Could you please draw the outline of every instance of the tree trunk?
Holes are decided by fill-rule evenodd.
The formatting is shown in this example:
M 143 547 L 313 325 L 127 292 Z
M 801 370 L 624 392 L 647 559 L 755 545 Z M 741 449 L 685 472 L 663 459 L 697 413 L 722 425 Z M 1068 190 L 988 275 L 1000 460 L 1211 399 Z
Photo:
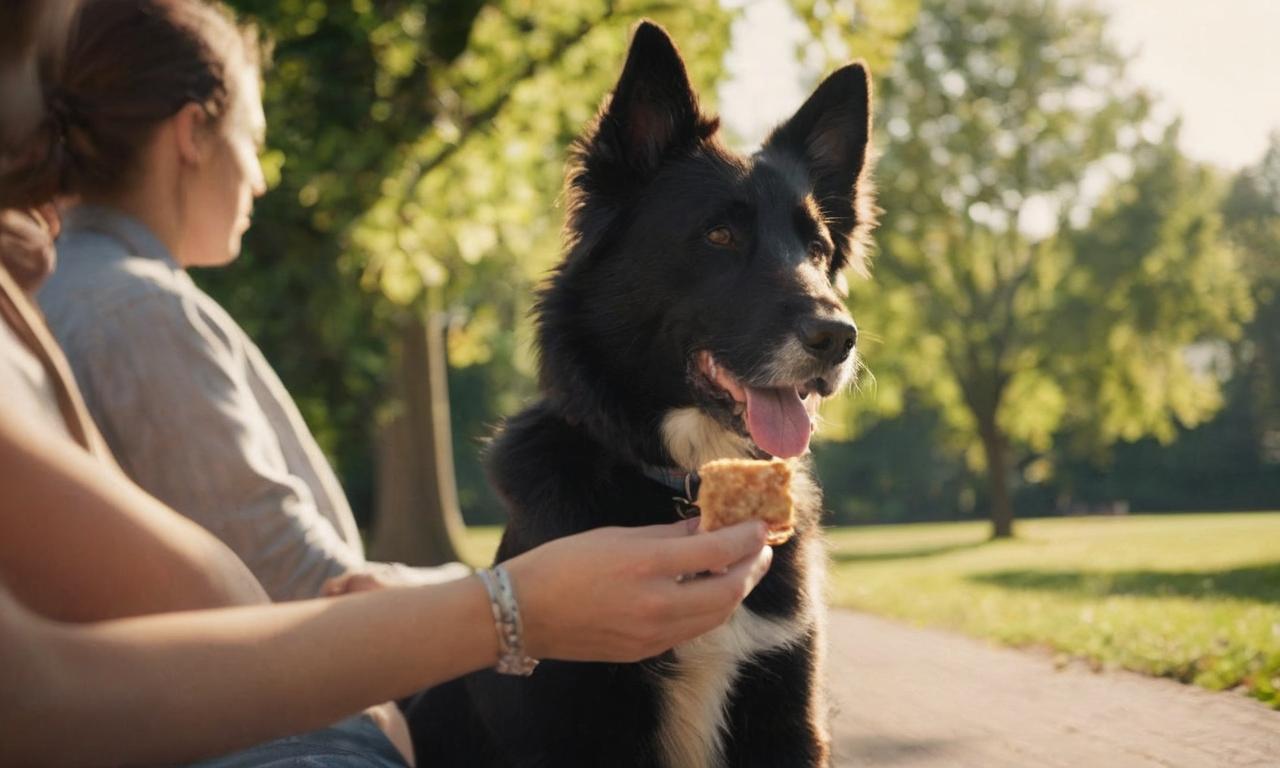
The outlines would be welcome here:
M 997 425 L 995 415 L 979 417 L 979 429 L 986 457 L 990 502 L 990 511 L 992 523 L 992 537 L 996 539 L 1013 537 L 1014 513 L 1009 490 L 1008 461 L 1008 442 L 1006 437 Z
M 443 313 L 429 312 L 411 317 L 402 327 L 399 353 L 392 384 L 392 395 L 400 408 L 379 432 L 376 505 L 371 556 L 378 560 L 402 562 L 411 565 L 434 565 L 458 560 L 465 529 L 457 498 L 452 452 Z

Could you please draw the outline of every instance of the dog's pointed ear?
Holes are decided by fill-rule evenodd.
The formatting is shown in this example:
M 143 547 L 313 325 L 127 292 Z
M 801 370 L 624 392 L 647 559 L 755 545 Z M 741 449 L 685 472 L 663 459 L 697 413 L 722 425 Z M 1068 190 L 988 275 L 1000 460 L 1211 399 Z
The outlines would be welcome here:
M 807 169 L 813 192 L 837 244 L 837 252 L 832 272 L 851 265 L 862 272 L 861 238 L 874 222 L 874 208 L 870 181 L 864 175 L 868 160 L 868 146 L 871 133 L 871 83 L 865 64 L 856 62 L 839 69 L 826 78 L 792 117 L 774 131 L 764 145 L 764 150 L 785 153 L 800 161 Z
M 653 171 L 669 151 L 688 146 L 716 129 L 713 122 L 702 117 L 683 62 L 672 40 L 662 28 L 650 21 L 642 21 L 635 31 L 623 71 L 597 127 L 595 144 L 596 151 L 607 151 L 633 171 L 645 176 Z

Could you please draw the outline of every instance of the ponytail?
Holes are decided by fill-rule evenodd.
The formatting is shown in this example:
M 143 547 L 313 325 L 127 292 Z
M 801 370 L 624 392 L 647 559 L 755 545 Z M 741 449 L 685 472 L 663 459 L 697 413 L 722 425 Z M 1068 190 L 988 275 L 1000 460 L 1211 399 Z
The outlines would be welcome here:
M 142 154 L 156 127 L 191 102 L 201 105 L 216 125 L 227 112 L 236 88 L 235 66 L 259 66 L 259 48 L 254 30 L 239 27 L 228 11 L 200 0 L 84 0 L 59 56 L 42 56 L 39 68 L 42 113 L 28 134 L 6 144 L 0 162 L 0 207 L 29 207 L 66 194 L 111 194 L 131 184 Z

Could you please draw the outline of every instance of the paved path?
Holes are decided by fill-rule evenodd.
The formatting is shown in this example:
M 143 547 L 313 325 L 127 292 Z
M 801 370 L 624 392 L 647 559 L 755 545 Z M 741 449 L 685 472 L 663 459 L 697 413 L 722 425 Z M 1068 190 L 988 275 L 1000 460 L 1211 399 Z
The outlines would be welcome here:
M 1215 693 L 1169 681 L 1122 672 L 1094 673 L 1076 664 L 1057 671 L 1047 655 L 1000 648 L 969 638 L 933 630 L 923 630 L 862 614 L 834 611 L 830 620 L 831 649 L 827 661 L 836 716 L 833 728 L 837 766 L 867 768 L 1233 768 L 1238 766 L 1280 768 L 1280 713 L 1237 693 Z

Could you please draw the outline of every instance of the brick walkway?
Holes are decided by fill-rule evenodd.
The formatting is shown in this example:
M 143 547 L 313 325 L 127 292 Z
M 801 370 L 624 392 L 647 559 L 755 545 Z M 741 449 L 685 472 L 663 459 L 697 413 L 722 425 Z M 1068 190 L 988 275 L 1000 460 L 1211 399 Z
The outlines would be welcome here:
M 1123 672 L 1093 673 L 1077 664 L 1058 671 L 1046 655 L 1000 648 L 969 638 L 938 631 L 918 629 L 867 615 L 834 610 L 830 618 L 831 649 L 827 661 L 836 716 L 834 726 L 836 765 L 863 768 L 1167 768 L 1280 767 L 1280 713 L 1238 693 L 1215 693 L 1169 681 Z

